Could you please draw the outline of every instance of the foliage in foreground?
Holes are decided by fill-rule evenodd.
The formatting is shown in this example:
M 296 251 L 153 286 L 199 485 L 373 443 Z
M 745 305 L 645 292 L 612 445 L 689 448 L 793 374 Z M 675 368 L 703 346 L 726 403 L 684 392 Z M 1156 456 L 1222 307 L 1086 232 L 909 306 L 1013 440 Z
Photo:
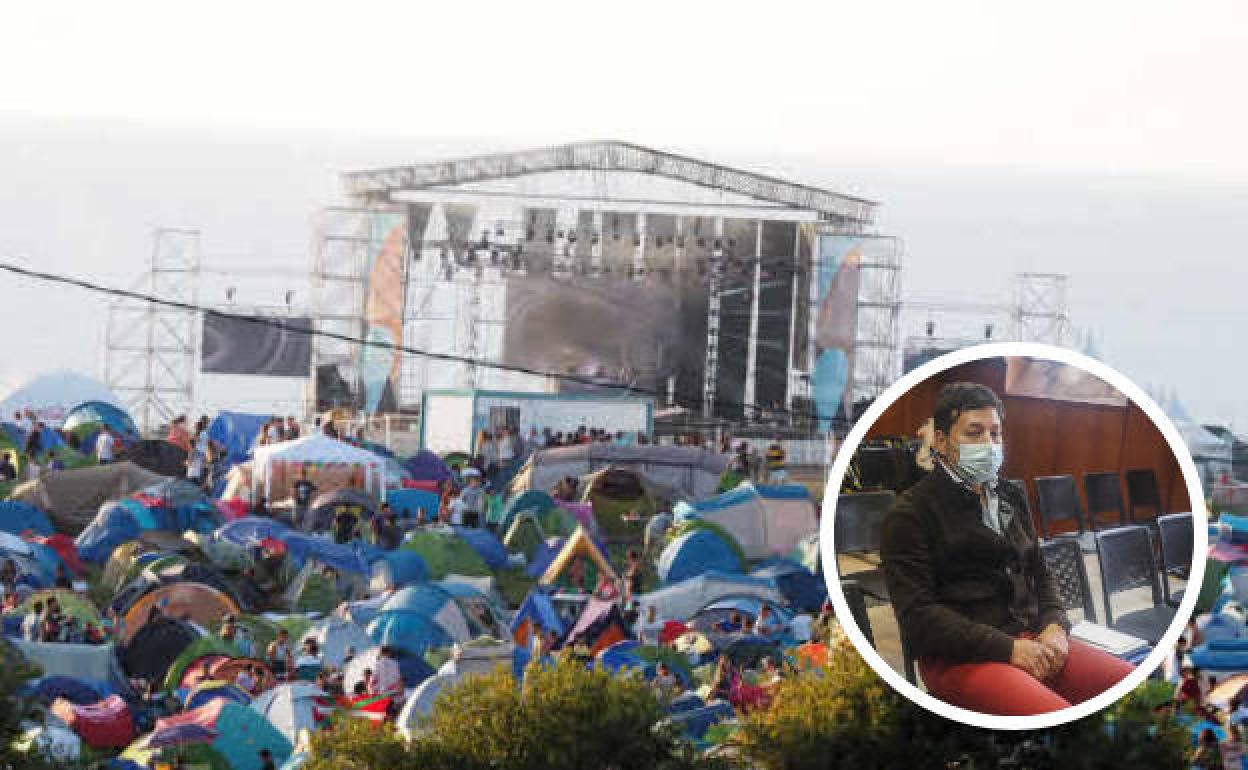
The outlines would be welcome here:
M 406 745 L 390 730 L 345 723 L 314 737 L 308 770 L 355 770 L 359 768 L 382 768 L 386 770 L 507 768 L 517 770 L 551 770 L 555 768 L 610 768 L 618 770 L 709 768 L 713 763 L 698 758 L 671 728 L 655 727 L 664 714 L 650 687 L 640 678 L 616 676 L 567 663 L 551 668 L 531 668 L 522 687 L 503 669 L 485 676 L 471 677 L 442 693 L 421 735 Z
M 1148 683 L 1108 710 L 1054 730 L 1038 732 L 995 732 L 962 726 L 932 714 L 899 695 L 872 672 L 843 635 L 831 642 L 828 666 L 782 682 L 771 709 L 746 715 L 730 737 L 726 727 L 715 731 L 726 739 L 718 760 L 699 756 L 670 729 L 661 726 L 662 710 L 649 687 L 639 678 L 615 676 L 565 663 L 553 669 L 530 669 L 526 683 L 519 687 L 504 669 L 484 677 L 472 677 L 444 692 L 420 736 L 407 744 L 390 729 L 350 720 L 314 737 L 308 770 L 422 770 L 506 768 L 516 770 L 574 768 L 701 770 L 730 766 L 763 770 L 810 770 L 826 768 L 933 770 L 1011 767 L 1034 770 L 1096 768 L 1142 770 L 1183 767 L 1188 735 L 1186 729 L 1154 719 L 1153 707 L 1170 697 L 1168 686 Z

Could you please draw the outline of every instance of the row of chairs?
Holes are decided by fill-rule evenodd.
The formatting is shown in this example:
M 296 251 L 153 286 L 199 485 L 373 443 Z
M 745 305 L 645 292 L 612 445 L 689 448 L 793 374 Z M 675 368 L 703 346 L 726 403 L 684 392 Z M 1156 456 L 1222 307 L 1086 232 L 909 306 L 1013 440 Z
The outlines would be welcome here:
M 1172 589 L 1171 578 L 1187 578 L 1193 555 L 1194 536 L 1191 513 L 1157 514 L 1150 522 L 1154 527 L 1132 523 L 1092 532 L 1065 533 L 1043 539 L 1040 547 L 1066 610 L 1080 610 L 1087 622 L 1098 622 L 1083 554 L 1085 535 L 1092 538 L 1092 552 L 1097 554 L 1106 615 L 1105 625 L 1155 644 L 1172 620 L 1184 591 Z M 838 554 L 853 554 L 877 566 L 843 576 L 854 583 L 854 590 L 885 602 L 889 600 L 878 564 L 881 525 L 896 496 L 891 491 L 840 495 L 834 523 Z M 1152 589 L 1153 606 L 1129 612 L 1114 613 L 1113 597 L 1122 592 L 1147 587 Z M 913 662 L 907 653 L 905 659 L 907 678 L 914 682 Z M 1154 512 L 1161 512 L 1160 503 L 1154 503 Z
M 1125 472 L 1127 496 L 1125 503 L 1122 494 L 1122 477 L 1116 471 L 1085 473 L 1083 479 L 1087 510 L 1083 508 L 1074 477 L 1070 475 L 1035 477 L 1034 482 L 1042 537 L 1053 536 L 1054 524 L 1074 524 L 1077 539 L 1086 553 L 1096 552 L 1094 533 L 1103 529 L 1137 523 L 1156 531 L 1156 519 L 1163 514 L 1163 506 L 1155 474 L 1152 469 L 1132 469 Z M 1027 490 L 1023 480 L 1011 480 L 1025 497 Z M 1142 510 L 1149 511 L 1147 516 L 1139 515 Z

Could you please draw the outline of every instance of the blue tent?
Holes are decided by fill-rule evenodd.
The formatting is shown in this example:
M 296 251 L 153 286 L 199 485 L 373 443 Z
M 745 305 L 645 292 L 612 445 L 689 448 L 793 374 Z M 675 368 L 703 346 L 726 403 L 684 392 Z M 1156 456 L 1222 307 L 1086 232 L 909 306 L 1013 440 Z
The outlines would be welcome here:
M 270 420 L 273 416 L 222 411 L 210 424 L 208 430 L 209 439 L 222 445 L 226 450 L 226 465 L 233 465 L 247 460 L 263 425 Z
M 392 646 L 415 655 L 421 655 L 429 649 L 448 645 L 461 640 L 468 630 L 462 611 L 450 593 L 440 587 L 430 584 L 423 584 L 402 589 L 386 600 L 378 614 L 369 622 L 366 630 L 377 644 Z
M 139 432 L 132 418 L 123 409 L 108 403 L 96 401 L 89 401 L 75 407 L 66 415 L 61 429 L 67 431 L 72 431 L 83 425 L 94 424 L 103 424 L 115 432 L 134 439 L 139 438 Z
M 453 530 L 457 536 L 473 548 L 491 570 L 496 570 L 506 566 L 508 561 L 508 555 L 506 550 L 499 540 L 489 530 L 467 527 L 454 527 Z
M 432 576 L 423 558 L 416 552 L 404 549 L 387 552 L 380 559 L 373 563 L 371 570 L 374 578 L 380 578 L 385 586 L 399 588 L 418 583 L 428 582 Z
M 699 529 L 674 539 L 661 553 L 658 562 L 658 574 L 663 583 L 675 583 L 711 571 L 738 573 L 742 571 L 741 561 L 736 551 L 718 535 L 707 529 Z
M 514 637 L 526 622 L 539 627 L 546 631 L 555 630 L 561 639 L 567 630 L 547 591 L 539 587 L 535 587 L 527 596 L 511 620 L 510 631 Z
M 403 466 L 411 475 L 413 479 L 418 480 L 442 482 L 451 478 L 451 472 L 443 460 L 435 453 L 429 450 L 420 450 L 419 452 L 403 461 Z
M 46 699 L 50 701 L 60 698 L 64 698 L 77 705 L 89 705 L 99 702 L 115 691 L 108 683 L 95 680 L 59 675 L 50 675 L 29 681 L 22 689 L 23 694 Z
M 117 546 L 139 537 L 143 530 L 135 514 L 135 510 L 146 511 L 137 501 L 129 500 L 103 503 L 96 517 L 74 540 L 81 560 L 91 563 L 102 563 L 106 561 Z
M 48 536 L 54 534 L 55 530 L 47 517 L 42 511 L 30 504 L 19 501 L 0 501 L 0 530 L 12 534 L 19 535 L 25 531 L 29 530 L 40 536 Z
M 773 580 L 791 607 L 799 611 L 819 611 L 827 597 L 827 585 L 821 578 L 814 575 L 803 566 L 787 559 L 778 558 L 761 565 L 750 572 L 751 576 Z
M 387 491 L 386 500 L 399 519 L 410 518 L 415 518 L 417 511 L 423 507 L 426 514 L 426 521 L 431 521 L 437 516 L 440 506 L 440 498 L 435 494 L 426 490 L 412 489 L 396 489 Z
M 566 538 L 550 538 L 539 546 L 527 568 L 526 572 L 529 577 L 538 578 L 542 576 L 563 548 Z

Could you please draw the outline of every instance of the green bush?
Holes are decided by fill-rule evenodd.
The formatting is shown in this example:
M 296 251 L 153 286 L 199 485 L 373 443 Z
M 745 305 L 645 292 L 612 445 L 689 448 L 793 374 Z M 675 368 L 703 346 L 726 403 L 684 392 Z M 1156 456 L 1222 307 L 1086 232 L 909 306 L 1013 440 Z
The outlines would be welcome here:
M 549 770 L 560 768 L 630 770 L 648 768 L 709 770 L 713 764 L 698 757 L 691 746 L 682 742 L 673 728 L 657 726 L 664 715 L 652 689 L 639 677 L 619 676 L 566 664 L 547 668 L 531 667 L 522 686 L 503 668 L 489 675 L 469 677 L 441 694 L 418 736 L 405 745 L 389 728 L 361 727 L 347 719 L 313 738 L 308 770 L 353 770 L 373 767 L 388 770 L 422 770 L 507 768 L 511 770 Z

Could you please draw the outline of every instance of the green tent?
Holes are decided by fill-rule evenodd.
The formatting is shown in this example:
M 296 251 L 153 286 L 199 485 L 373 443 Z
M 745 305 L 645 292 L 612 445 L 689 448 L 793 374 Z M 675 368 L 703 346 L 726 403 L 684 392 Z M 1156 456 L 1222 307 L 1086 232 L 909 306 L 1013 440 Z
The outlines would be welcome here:
M 35 601 L 41 601 L 46 603 L 49 598 L 56 598 L 63 613 L 78 620 L 83 625 L 89 623 L 94 625 L 98 628 L 101 624 L 101 615 L 97 607 L 84 595 L 65 589 L 45 589 L 34 593 L 23 602 L 13 613 L 22 618 L 30 612 Z
M 543 531 L 535 516 L 527 511 L 520 514 L 514 518 L 502 541 L 504 546 L 513 553 L 522 553 L 530 563 L 536 552 L 546 539 Z
M 181 685 L 183 676 L 196 659 L 209 655 L 224 655 L 230 657 L 240 657 L 241 654 L 237 647 L 214 634 L 207 634 L 194 641 L 178 655 L 168 669 L 164 682 L 164 691 L 172 691 L 178 689 Z
M 468 543 L 453 535 L 430 531 L 415 532 L 402 547 L 415 552 L 421 556 L 429 570 L 431 578 L 435 580 L 441 579 L 450 574 L 456 574 L 468 576 L 488 576 L 492 574 L 485 562 Z
M 537 521 L 543 533 L 548 537 L 566 537 L 575 532 L 580 523 L 578 519 L 569 511 L 559 506 L 555 506 L 538 514 Z
M 595 519 L 603 533 L 610 537 L 635 537 L 640 540 L 643 533 L 641 522 L 658 513 L 658 502 L 641 475 L 631 470 L 620 468 L 606 468 L 581 478 L 581 500 L 592 504 Z M 641 521 L 630 523 L 623 518 L 631 512 L 638 515 Z
M 529 490 L 510 499 L 501 514 L 499 530 L 504 533 L 508 531 L 515 517 L 521 513 L 529 512 L 539 517 L 544 512 L 557 506 L 551 495 L 539 490 Z
M 306 569 L 295 580 L 287 591 L 292 612 L 312 612 L 324 614 L 331 613 L 342 601 L 333 582 L 318 569 Z

